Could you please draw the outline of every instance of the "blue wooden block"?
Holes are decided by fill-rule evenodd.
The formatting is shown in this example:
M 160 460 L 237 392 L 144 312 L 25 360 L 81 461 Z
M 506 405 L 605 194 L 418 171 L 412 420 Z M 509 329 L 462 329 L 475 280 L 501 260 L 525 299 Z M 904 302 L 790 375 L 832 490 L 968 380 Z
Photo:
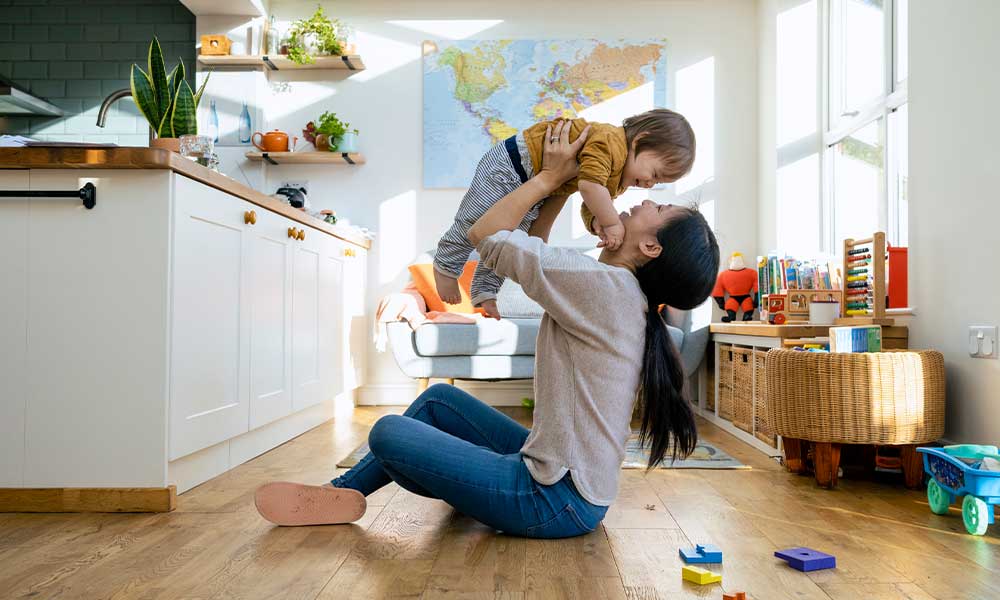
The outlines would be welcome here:
M 679 549 L 679 555 L 685 562 L 690 564 L 711 563 L 723 563 L 722 551 L 718 546 L 707 544 L 699 544 L 693 549 Z
M 805 547 L 796 547 L 774 552 L 774 555 L 786 561 L 791 567 L 804 572 L 812 571 L 836 567 L 836 560 L 834 556 Z

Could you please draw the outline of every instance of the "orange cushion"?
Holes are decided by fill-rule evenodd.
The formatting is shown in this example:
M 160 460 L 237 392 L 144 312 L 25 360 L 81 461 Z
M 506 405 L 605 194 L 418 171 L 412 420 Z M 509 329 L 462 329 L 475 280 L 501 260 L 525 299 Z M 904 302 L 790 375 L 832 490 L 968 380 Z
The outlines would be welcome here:
M 408 267 L 411 277 L 419 292 L 426 302 L 428 311 L 433 311 L 459 313 L 483 313 L 482 309 L 473 307 L 471 301 L 471 283 L 478 261 L 468 261 L 465 265 L 463 272 L 458 280 L 462 301 L 458 304 L 445 304 L 438 294 L 434 278 L 433 264 L 415 264 Z

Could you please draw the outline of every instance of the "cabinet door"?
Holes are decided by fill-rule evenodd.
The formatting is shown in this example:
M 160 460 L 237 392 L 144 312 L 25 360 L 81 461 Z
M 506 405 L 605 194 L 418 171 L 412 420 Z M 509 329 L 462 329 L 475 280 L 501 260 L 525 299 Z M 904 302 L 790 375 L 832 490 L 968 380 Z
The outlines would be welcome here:
M 172 284 L 170 396 L 170 460 L 178 458 L 248 431 L 249 318 L 246 310 L 247 286 L 244 277 L 246 255 L 243 216 L 253 205 L 183 177 L 175 177 Z
M 29 198 L 2 198 L 0 202 L 0 281 L 4 290 L 0 295 L 0 487 L 21 487 L 24 480 L 25 411 L 27 399 L 27 285 L 29 206 Z M 29 171 L 25 170 L 0 171 L 0 189 L 29 189 Z
M 291 243 L 292 253 L 292 377 L 293 389 L 292 402 L 293 410 L 297 411 L 321 402 L 324 398 L 320 336 L 321 272 L 323 268 L 322 233 L 306 227 L 298 226 L 305 234 L 305 240 L 296 240 Z
M 371 329 L 367 321 L 366 306 L 367 250 L 347 244 L 348 256 L 345 260 L 343 299 L 344 308 L 343 323 L 343 335 L 345 347 L 344 358 L 345 391 L 354 390 L 364 384 L 364 375 L 367 353 L 370 343 L 369 333 Z
M 343 340 L 343 323 L 345 311 L 343 300 L 343 293 L 345 282 L 345 258 L 337 239 L 327 235 L 324 240 L 323 249 L 323 262 L 321 270 L 321 303 L 320 307 L 321 321 L 321 353 L 324 394 L 325 398 L 334 398 L 345 390 L 344 358 L 346 351 Z
M 249 254 L 248 264 L 250 327 L 250 429 L 255 428 L 287 415 L 292 412 L 291 369 L 291 266 L 290 239 L 287 232 L 287 220 L 262 209 L 255 209 L 256 223 L 247 227 Z

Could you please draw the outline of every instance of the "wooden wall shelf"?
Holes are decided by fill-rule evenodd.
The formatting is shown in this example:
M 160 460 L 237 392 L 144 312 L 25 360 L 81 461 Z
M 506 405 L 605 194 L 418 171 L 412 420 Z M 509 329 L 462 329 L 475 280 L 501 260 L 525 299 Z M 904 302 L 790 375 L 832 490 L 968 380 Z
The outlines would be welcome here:
M 349 153 L 314 151 L 286 152 L 260 152 L 252 151 L 245 154 L 247 159 L 255 161 L 264 161 L 272 165 L 283 164 L 337 164 L 354 165 L 366 163 L 365 157 L 359 153 Z
M 260 56 L 230 55 L 198 55 L 198 62 L 203 65 L 210 66 L 265 68 L 270 71 L 303 70 L 342 70 L 357 71 L 366 69 L 360 55 L 326 56 L 315 56 L 313 63 L 301 65 L 294 62 L 283 55 L 273 56 L 266 55 Z

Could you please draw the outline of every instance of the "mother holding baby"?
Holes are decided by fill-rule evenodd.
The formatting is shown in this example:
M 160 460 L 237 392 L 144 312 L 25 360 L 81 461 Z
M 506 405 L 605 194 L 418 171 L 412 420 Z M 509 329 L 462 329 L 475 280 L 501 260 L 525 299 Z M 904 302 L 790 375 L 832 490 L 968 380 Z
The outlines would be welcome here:
M 529 212 L 550 197 L 562 204 L 555 192 L 580 173 L 577 157 L 590 131 L 584 128 L 575 139 L 570 121 L 546 127 L 541 165 L 531 177 L 489 207 L 467 231 L 467 240 L 477 248 L 482 263 L 499 277 L 514 279 L 545 311 L 536 340 L 533 425 L 530 430 L 458 388 L 440 383 L 427 389 L 400 415 L 386 415 L 376 422 L 369 435 L 370 452 L 356 466 L 323 487 L 276 481 L 258 488 L 255 498 L 261 516 L 279 525 L 335 524 L 356 521 L 366 512 L 365 497 L 392 481 L 413 493 L 445 501 L 459 511 L 508 534 L 538 538 L 560 538 L 584 534 L 596 528 L 615 499 L 635 402 L 639 402 L 641 418 L 640 441 L 650 447 L 649 467 L 657 465 L 671 449 L 674 457 L 690 454 L 697 440 L 694 417 L 683 391 L 683 372 L 660 312 L 663 304 L 686 310 L 703 303 L 713 287 L 719 266 L 719 247 L 704 218 L 694 209 L 645 201 L 617 215 L 625 231 L 613 248 L 606 244 L 597 260 L 572 250 L 552 247 L 518 227 Z M 635 156 L 642 159 L 642 134 L 624 138 Z M 674 180 L 689 170 L 694 156 L 694 140 L 691 134 L 687 163 L 668 180 Z M 664 152 L 662 146 L 645 152 Z

